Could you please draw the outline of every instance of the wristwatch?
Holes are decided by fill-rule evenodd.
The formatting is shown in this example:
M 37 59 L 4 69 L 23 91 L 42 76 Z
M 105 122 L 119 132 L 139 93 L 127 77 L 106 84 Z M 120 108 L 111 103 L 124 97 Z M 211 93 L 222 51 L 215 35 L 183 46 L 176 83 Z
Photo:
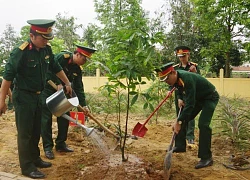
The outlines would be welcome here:
M 182 121 L 178 121 L 178 124 L 181 125 L 182 123 Z

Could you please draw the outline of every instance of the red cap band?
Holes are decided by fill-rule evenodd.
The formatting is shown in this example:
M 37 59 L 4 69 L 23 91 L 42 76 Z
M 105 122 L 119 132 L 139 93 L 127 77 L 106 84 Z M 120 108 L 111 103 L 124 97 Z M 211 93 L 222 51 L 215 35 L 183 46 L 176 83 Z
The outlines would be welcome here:
M 159 77 L 163 77 L 170 73 L 170 72 L 174 70 L 173 66 L 171 66 L 169 67 L 163 71 L 158 73 Z
M 91 57 L 92 53 L 90 53 L 81 49 L 82 48 L 77 48 L 76 51 L 77 51 L 83 55 L 89 58 Z
M 51 33 L 52 30 L 51 27 L 47 28 L 43 28 L 38 26 L 32 25 L 31 24 L 31 29 L 36 32 L 39 33 L 43 34 L 47 34 Z
M 188 50 L 184 50 L 180 49 L 177 51 L 177 55 L 178 54 L 188 53 L 190 51 Z

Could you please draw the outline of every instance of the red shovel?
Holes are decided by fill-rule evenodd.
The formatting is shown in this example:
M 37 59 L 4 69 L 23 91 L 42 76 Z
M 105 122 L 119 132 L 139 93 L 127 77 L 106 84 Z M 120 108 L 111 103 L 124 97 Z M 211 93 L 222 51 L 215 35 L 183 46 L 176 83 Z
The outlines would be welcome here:
M 141 124 L 138 122 L 134 128 L 132 132 L 132 135 L 140 137 L 144 137 L 144 136 L 146 133 L 148 129 L 145 126 L 150 119 L 154 114 L 162 105 L 171 95 L 176 88 L 174 86 L 170 92 L 157 107 L 151 114 L 144 123 L 145 124 Z

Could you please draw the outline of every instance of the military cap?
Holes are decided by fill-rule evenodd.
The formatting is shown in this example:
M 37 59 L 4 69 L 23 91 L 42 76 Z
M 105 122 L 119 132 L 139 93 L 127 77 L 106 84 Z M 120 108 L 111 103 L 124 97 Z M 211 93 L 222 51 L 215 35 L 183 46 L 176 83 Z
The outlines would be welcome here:
M 185 56 L 186 54 L 190 52 L 190 48 L 186 46 L 179 46 L 175 48 L 176 55 L 179 57 Z
M 165 81 L 167 78 L 169 73 L 174 70 L 173 66 L 174 62 L 170 62 L 164 65 L 158 69 L 156 69 L 156 73 L 157 72 L 160 79 L 160 81 Z
M 78 45 L 76 45 L 77 47 L 76 51 L 80 53 L 88 58 L 90 58 L 92 55 L 96 50 L 97 49 L 93 49 L 91 48 Z
M 55 21 L 56 20 L 40 19 L 34 19 L 32 20 L 28 20 L 27 23 L 31 25 L 30 29 L 37 33 L 41 34 L 42 37 L 49 40 L 53 39 L 54 36 L 52 32 L 52 26 L 54 25 Z

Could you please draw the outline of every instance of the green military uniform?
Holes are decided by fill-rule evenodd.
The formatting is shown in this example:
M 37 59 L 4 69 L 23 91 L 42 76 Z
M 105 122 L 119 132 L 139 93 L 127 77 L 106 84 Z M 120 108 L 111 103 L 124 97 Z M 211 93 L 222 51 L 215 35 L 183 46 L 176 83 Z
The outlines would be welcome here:
M 179 89 L 176 91 L 177 97 L 181 99 L 185 96 L 185 105 L 178 119 L 183 124 L 180 131 L 176 137 L 175 142 L 175 146 L 181 149 L 186 149 L 186 127 L 188 122 L 196 117 L 201 110 L 201 113 L 198 122 L 198 126 L 200 131 L 199 134 L 199 144 L 198 157 L 202 159 L 207 159 L 212 157 L 211 148 L 211 141 L 212 131 L 210 127 L 211 120 L 215 109 L 219 99 L 219 96 L 214 86 L 208 80 L 201 76 L 195 73 L 183 71 L 184 70 L 177 70 L 178 76 L 177 84 L 173 85 Z
M 9 57 L 8 62 L 5 67 L 5 70 L 3 78 L 9 81 L 13 81 L 15 77 L 15 87 L 13 91 L 13 102 L 15 109 L 15 116 L 17 129 L 18 133 L 17 137 L 19 158 L 22 174 L 29 174 L 29 173 L 37 170 L 37 167 L 35 165 L 36 161 L 40 161 L 40 151 L 38 145 L 40 139 L 41 123 L 41 92 L 44 88 L 46 81 L 46 74 L 49 69 L 56 73 L 57 73 L 63 69 L 55 62 L 51 47 L 48 45 L 43 48 L 39 48 L 39 52 L 29 38 L 27 41 L 18 46 L 14 48 Z M 53 20 L 52 24 L 55 22 Z
M 72 88 L 75 92 L 79 100 L 79 104 L 82 106 L 86 106 L 85 96 L 84 89 L 82 81 L 82 73 L 81 69 L 77 64 L 73 64 L 73 54 L 70 52 L 62 52 L 56 55 L 55 56 L 55 61 L 59 63 L 63 69 L 70 82 L 72 82 Z M 52 137 L 52 115 L 47 106 L 45 101 L 47 97 L 48 97 L 57 91 L 54 89 L 47 83 L 43 92 L 43 105 L 42 124 L 42 128 L 41 135 L 42 135 L 44 151 L 51 151 L 54 145 Z M 55 141 L 56 145 L 56 149 L 62 149 L 66 147 L 66 143 L 69 123 L 70 122 L 62 117 L 58 117 L 57 119 L 58 129 L 58 133 L 57 137 Z M 51 80 L 57 84 L 62 84 L 58 78 L 54 75 L 52 73 L 48 73 L 47 76 L 47 80 Z
M 194 140 L 195 136 L 194 137 L 195 124 L 195 120 L 193 119 L 189 121 L 187 126 L 187 130 L 186 139 L 190 140 Z M 183 67 L 181 63 L 179 63 L 173 66 L 175 70 L 182 70 L 189 71 L 190 68 L 193 64 L 196 68 L 197 74 L 200 74 L 200 71 L 197 64 L 192 62 L 188 62 L 186 66 L 187 67 Z M 179 111 L 178 102 L 177 93 L 175 93 L 175 102 L 176 110 L 177 116 Z

